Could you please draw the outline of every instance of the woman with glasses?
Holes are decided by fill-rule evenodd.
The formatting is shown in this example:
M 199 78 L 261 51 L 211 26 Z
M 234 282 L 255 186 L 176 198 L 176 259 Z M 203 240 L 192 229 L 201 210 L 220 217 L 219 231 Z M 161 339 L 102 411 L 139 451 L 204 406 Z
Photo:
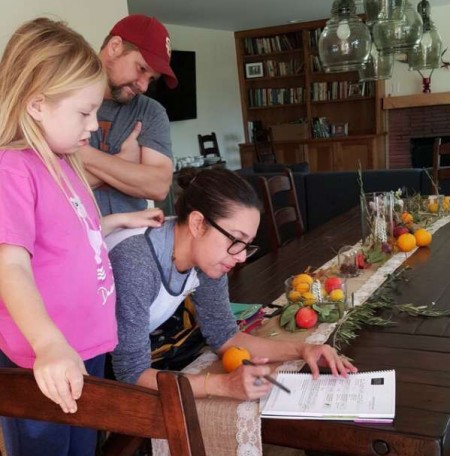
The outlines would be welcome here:
M 237 174 L 225 169 L 210 169 L 198 170 L 193 168 L 181 170 L 178 180 L 181 191 L 175 206 L 177 218 L 166 220 L 161 228 L 125 230 L 111 234 L 107 239 L 117 290 L 117 313 L 119 343 L 111 358 L 116 379 L 156 389 L 156 369 L 151 369 L 151 350 L 149 334 L 171 316 L 188 294 L 193 301 L 202 333 L 210 347 L 220 355 L 229 347 L 234 345 L 246 347 L 252 355 L 253 366 L 243 366 L 229 374 L 188 375 L 194 394 L 199 397 L 208 395 L 225 396 L 243 400 L 260 398 L 270 390 L 272 384 L 261 379 L 271 371 L 266 362 L 303 358 L 310 366 L 314 374 L 318 376 L 318 363 L 324 361 L 336 375 L 346 376 L 348 371 L 356 370 L 348 361 L 339 357 L 334 349 L 327 345 L 313 345 L 269 340 L 239 332 L 229 304 L 227 274 L 238 263 L 242 263 L 259 249 L 252 244 L 260 221 L 260 203 L 252 187 Z

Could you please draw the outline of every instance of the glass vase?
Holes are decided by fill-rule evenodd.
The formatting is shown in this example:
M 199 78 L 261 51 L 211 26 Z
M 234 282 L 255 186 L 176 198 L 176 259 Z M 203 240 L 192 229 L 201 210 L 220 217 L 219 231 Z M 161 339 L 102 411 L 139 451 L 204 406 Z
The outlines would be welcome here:
M 379 244 L 386 247 L 390 245 L 393 239 L 394 217 L 394 212 L 395 200 L 393 192 L 384 192 L 378 193 L 377 192 L 364 194 L 360 199 L 361 213 L 361 219 L 362 241 L 363 245 L 370 245 Z

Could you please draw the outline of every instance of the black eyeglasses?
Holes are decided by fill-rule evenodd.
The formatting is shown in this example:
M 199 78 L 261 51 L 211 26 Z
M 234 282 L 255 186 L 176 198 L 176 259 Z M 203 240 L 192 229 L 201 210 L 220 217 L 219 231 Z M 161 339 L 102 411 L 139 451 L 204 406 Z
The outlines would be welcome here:
M 227 252 L 231 255 L 236 255 L 240 253 L 246 249 L 246 258 L 249 258 L 259 250 L 259 246 L 253 245 L 245 242 L 236 238 L 210 219 L 205 218 L 208 224 L 209 224 L 228 238 L 232 241 L 231 245 L 228 247 Z

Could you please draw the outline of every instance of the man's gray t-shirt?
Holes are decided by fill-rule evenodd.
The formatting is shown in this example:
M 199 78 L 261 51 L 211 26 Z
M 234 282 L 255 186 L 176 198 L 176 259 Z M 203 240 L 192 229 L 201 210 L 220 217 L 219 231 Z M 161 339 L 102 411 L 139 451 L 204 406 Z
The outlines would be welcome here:
M 99 125 L 99 129 L 91 135 L 90 142 L 91 146 L 102 151 L 113 155 L 119 152 L 122 144 L 126 140 L 133 130 L 137 121 L 142 121 L 142 129 L 138 139 L 139 145 L 153 149 L 172 159 L 169 121 L 165 109 L 156 101 L 143 95 L 137 95 L 127 104 L 121 104 L 111 100 L 104 100 L 97 114 Z M 127 195 L 106 184 L 93 191 L 103 216 L 104 215 L 121 212 L 127 212 L 141 210 L 147 208 L 147 200 Z
M 152 316 L 151 306 L 164 282 L 168 291 L 175 296 L 190 290 L 184 290 L 187 272 L 179 273 L 172 265 L 172 257 L 174 220 L 167 220 L 161 228 L 149 229 L 143 234 L 135 235 L 127 238 L 112 248 L 109 254 L 115 278 L 117 298 L 116 311 L 119 343 L 112 355 L 113 367 L 117 380 L 131 383 L 135 383 L 144 370 L 151 367 L 151 348 L 149 334 L 149 320 Z M 202 333 L 211 349 L 217 350 L 239 330 L 230 307 L 227 276 L 223 275 L 220 279 L 211 279 L 198 270 L 199 285 L 191 295 L 196 311 Z

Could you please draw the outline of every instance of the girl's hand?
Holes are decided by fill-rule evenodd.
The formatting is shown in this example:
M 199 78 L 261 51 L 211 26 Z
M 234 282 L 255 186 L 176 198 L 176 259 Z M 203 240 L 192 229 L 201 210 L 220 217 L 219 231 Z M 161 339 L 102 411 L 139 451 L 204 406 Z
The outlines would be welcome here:
M 120 228 L 130 228 L 153 227 L 160 227 L 164 221 L 164 214 L 162 210 L 158 208 L 151 208 L 140 211 L 125 213 L 117 213 L 102 217 L 101 222 L 103 235 L 106 236 L 112 232 Z
M 127 213 L 122 214 L 125 218 L 123 226 L 127 228 L 152 227 L 160 227 L 164 221 L 164 214 L 162 210 L 158 208 L 151 208 L 140 211 Z
M 345 357 L 339 355 L 336 350 L 329 345 L 325 344 L 318 345 L 305 343 L 302 347 L 301 354 L 301 358 L 303 358 L 310 367 L 313 378 L 318 378 L 319 374 L 319 366 L 325 366 L 330 368 L 331 372 L 334 376 L 340 375 L 345 378 L 349 372 L 356 373 L 358 369 Z
M 65 413 L 75 413 L 77 410 L 76 400 L 81 396 L 84 380 L 82 375 L 88 375 L 84 363 L 76 351 L 66 343 L 46 345 L 36 352 L 36 359 L 33 368 L 36 381 L 43 394 L 60 406 Z
M 211 381 L 217 380 L 216 386 L 211 382 L 211 390 L 210 394 L 215 395 L 228 397 L 241 400 L 254 400 L 262 397 L 268 394 L 273 385 L 262 377 L 265 375 L 269 375 L 271 370 L 266 364 L 269 360 L 266 358 L 258 358 L 256 357 L 251 359 L 257 366 L 246 366 L 242 365 L 234 371 L 228 374 L 222 375 L 212 376 Z M 213 391 L 217 388 L 219 389 L 217 392 Z

